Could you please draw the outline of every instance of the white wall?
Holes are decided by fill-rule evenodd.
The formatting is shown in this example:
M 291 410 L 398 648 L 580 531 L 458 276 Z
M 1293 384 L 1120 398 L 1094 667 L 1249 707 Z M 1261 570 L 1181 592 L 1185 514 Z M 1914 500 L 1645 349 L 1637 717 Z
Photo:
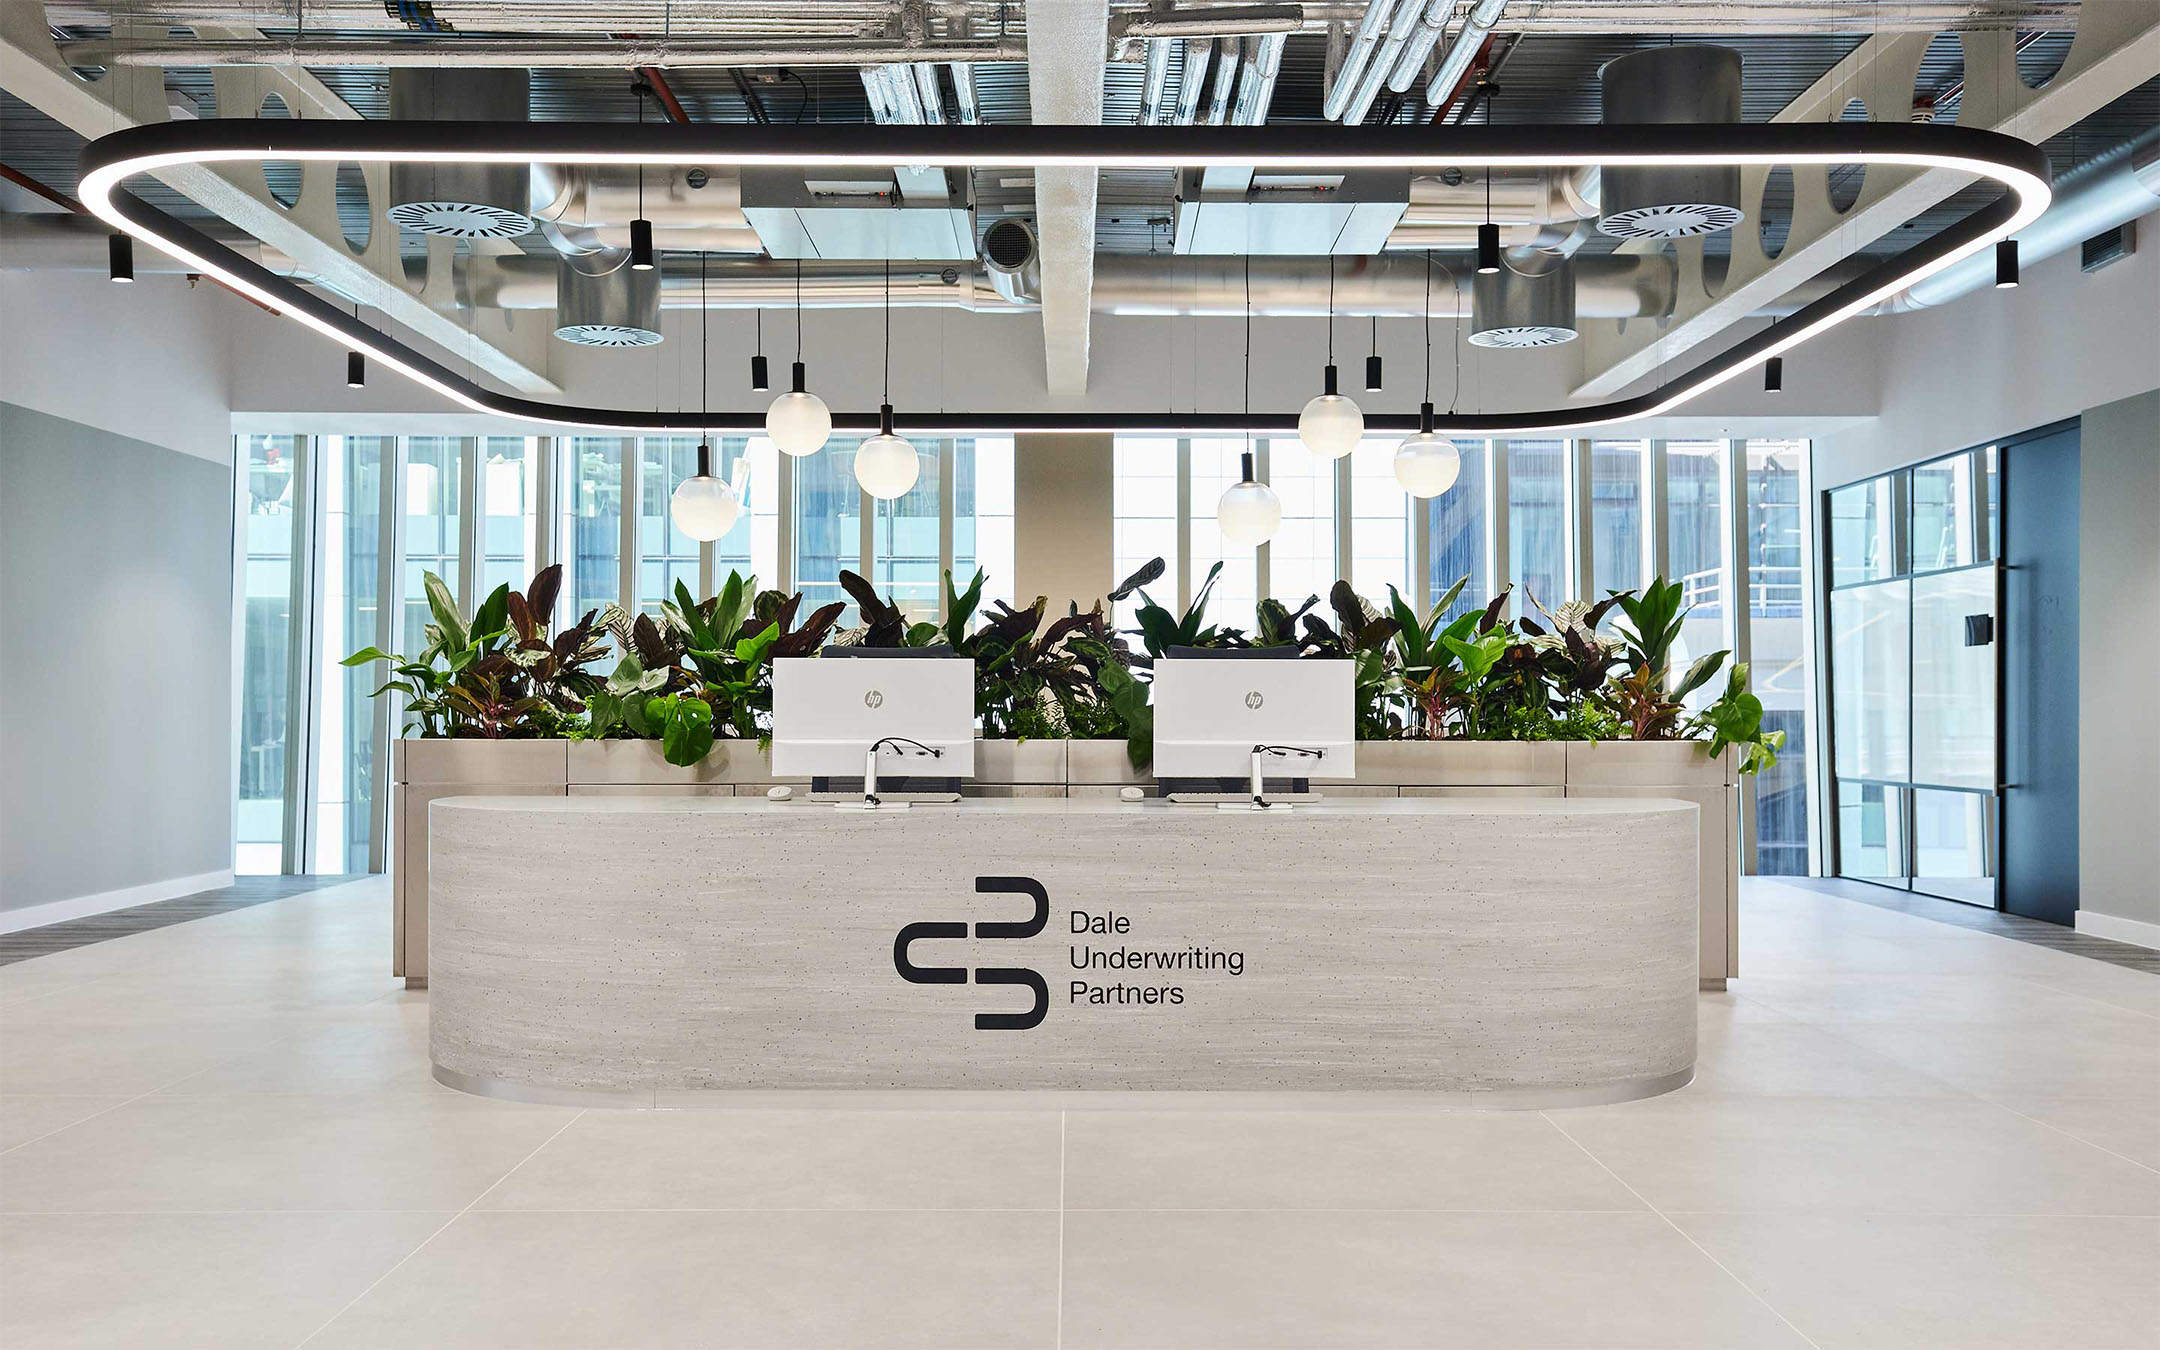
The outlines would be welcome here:
M 2092 274 L 2081 274 L 2076 248 L 2024 267 L 2022 285 L 2008 292 L 1985 288 L 1942 307 L 1863 322 L 1877 333 L 1876 358 L 1881 364 L 1880 417 L 1819 440 L 1816 452 L 1816 485 L 1830 487 L 1913 462 L 2081 414 L 2085 410 L 2160 387 L 2160 212 L 2137 222 L 2141 249 L 2130 258 Z
M 2151 693 L 2160 679 L 2160 458 L 2160 389 L 2084 412 L 2080 443 L 2079 700 L 2080 928 L 2160 946 L 2160 722 L 2151 713 Z M 2143 930 L 2090 922 L 2095 914 L 2144 926 Z
M 191 291 L 179 276 L 146 275 L 133 286 L 116 286 L 97 273 L 0 272 L 0 603 L 0 930 L 31 926 L 227 884 L 232 865 L 232 484 L 226 324 L 242 303 L 208 286 Z
M 145 273 L 132 285 L 117 285 L 95 271 L 0 271 L 0 399 L 101 430 L 220 462 L 231 461 L 231 339 L 238 316 L 261 311 L 206 281 L 191 287 L 183 276 Z

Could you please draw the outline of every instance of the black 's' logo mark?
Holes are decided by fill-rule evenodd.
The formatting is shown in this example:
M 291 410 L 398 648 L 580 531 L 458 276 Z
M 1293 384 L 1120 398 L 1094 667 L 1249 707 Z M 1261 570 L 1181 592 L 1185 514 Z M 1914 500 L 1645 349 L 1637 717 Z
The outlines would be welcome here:
M 963 984 L 968 980 L 966 967 L 917 966 L 910 956 L 910 945 L 922 940 L 967 938 L 969 925 L 960 922 L 924 921 L 905 925 L 896 936 L 893 948 L 894 966 L 903 979 L 917 984 Z M 1025 894 L 1033 899 L 1032 917 L 1022 922 L 979 922 L 974 925 L 975 938 L 1027 939 L 1041 934 L 1047 926 L 1049 901 L 1046 889 L 1038 881 L 1023 877 L 977 876 L 974 889 L 980 894 Z M 1048 988 L 1043 976 L 1031 969 L 1016 967 L 985 967 L 974 969 L 974 982 L 979 985 L 1021 985 L 1033 990 L 1034 1002 L 1030 1010 L 1014 1013 L 978 1013 L 973 1016 L 976 1029 L 1030 1029 L 1042 1023 L 1048 1011 Z

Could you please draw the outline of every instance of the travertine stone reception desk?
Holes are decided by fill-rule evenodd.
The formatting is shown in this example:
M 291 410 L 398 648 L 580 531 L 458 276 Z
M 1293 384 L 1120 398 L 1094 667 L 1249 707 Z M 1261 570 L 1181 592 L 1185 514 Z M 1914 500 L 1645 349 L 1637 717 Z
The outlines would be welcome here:
M 1672 800 L 1355 799 L 1266 813 L 1096 800 L 982 800 L 875 813 L 739 798 L 462 798 L 432 803 L 431 1049 L 439 1079 L 472 1090 L 544 1098 L 668 1105 L 722 1090 L 874 1087 L 1067 1090 L 1410 1090 L 1521 1105 L 1622 1099 L 1672 1089 L 1693 1073 L 1697 976 L 1697 807 Z

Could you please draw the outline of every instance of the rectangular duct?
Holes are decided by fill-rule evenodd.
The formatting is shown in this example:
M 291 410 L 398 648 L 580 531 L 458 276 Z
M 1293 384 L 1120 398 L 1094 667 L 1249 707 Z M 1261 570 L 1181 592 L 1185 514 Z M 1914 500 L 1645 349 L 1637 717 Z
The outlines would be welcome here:
M 799 170 L 745 167 L 741 173 L 742 213 L 773 259 L 967 261 L 975 258 L 973 206 L 967 173 L 935 169 L 861 170 L 848 175 L 808 178 Z
M 1375 170 L 1319 175 L 1243 171 L 1235 177 L 1192 170 L 1181 173 L 1174 213 L 1173 252 L 1194 255 L 1284 255 L 1371 254 L 1379 252 L 1409 207 L 1410 175 L 1405 171 Z

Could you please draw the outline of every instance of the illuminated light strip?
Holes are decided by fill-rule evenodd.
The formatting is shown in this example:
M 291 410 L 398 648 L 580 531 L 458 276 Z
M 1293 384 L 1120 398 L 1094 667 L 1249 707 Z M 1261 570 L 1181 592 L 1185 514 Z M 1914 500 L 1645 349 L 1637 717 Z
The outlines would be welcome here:
M 566 406 L 495 393 L 118 188 L 129 176 L 181 165 L 309 161 L 894 168 L 903 165 L 987 169 L 1244 167 L 1303 170 L 1680 166 L 1859 164 L 1952 170 L 1997 182 L 2005 193 L 1958 222 L 1652 391 L 1619 400 L 1540 412 L 1451 414 L 1434 428 L 1443 435 L 1490 436 L 1586 431 L 1667 413 L 2031 224 L 2052 199 L 2046 157 L 2037 147 L 1998 133 L 1934 124 L 1745 124 L 1708 126 L 1296 127 L 847 127 L 850 149 L 834 150 L 834 128 L 652 124 L 290 121 L 232 120 L 159 124 L 119 131 L 83 150 L 80 198 L 95 215 L 185 264 L 474 412 L 578 430 L 759 432 L 762 412 L 698 414 Z M 1297 413 L 1223 414 L 1138 413 L 913 414 L 895 417 L 898 431 L 922 435 L 1086 433 L 1286 435 L 1295 431 Z M 1368 414 L 1368 431 L 1413 431 L 1416 414 Z M 879 422 L 875 413 L 835 413 L 835 430 L 872 430 Z M 478 139 L 496 148 L 446 151 L 430 140 Z

